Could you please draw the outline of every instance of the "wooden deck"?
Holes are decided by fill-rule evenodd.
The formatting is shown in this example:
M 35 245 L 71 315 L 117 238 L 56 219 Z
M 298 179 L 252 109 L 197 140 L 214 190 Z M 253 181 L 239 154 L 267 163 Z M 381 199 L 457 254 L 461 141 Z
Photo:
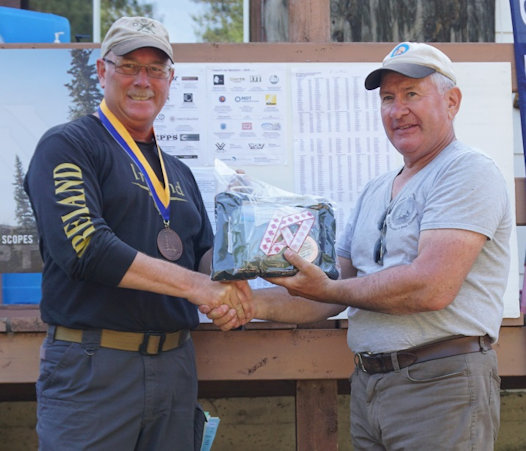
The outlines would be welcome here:
M 306 328 L 262 322 L 250 323 L 246 329 L 227 332 L 221 332 L 210 324 L 204 324 L 192 333 L 195 345 L 201 397 L 266 396 L 279 394 L 296 395 L 296 434 L 297 450 L 322 449 L 329 451 L 337 449 L 337 397 L 353 369 L 353 356 L 346 344 L 346 320 L 328 320 Z M 38 319 L 38 309 L 34 307 L 2 307 L 0 311 L 0 400 L 27 399 L 34 397 L 34 383 L 38 375 L 39 347 L 45 335 L 46 326 Z M 526 387 L 526 326 L 503 326 L 496 349 L 499 360 L 499 374 L 504 378 L 512 378 L 519 381 L 519 386 Z

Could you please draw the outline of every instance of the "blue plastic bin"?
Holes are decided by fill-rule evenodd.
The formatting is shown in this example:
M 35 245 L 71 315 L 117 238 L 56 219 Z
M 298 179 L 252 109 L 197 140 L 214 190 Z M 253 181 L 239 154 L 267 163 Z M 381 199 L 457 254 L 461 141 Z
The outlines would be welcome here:
M 4 305 L 9 304 L 39 304 L 41 299 L 41 287 L 42 273 L 2 273 L 2 302 Z
M 67 18 L 53 14 L 0 6 L 0 42 L 9 43 L 70 43 L 70 24 Z

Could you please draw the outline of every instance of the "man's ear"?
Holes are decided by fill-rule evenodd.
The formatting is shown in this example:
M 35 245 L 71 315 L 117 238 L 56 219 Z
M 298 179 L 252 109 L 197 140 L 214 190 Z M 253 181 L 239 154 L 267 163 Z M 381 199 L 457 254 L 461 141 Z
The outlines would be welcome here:
M 98 79 L 102 89 L 106 88 L 105 87 L 105 80 L 106 66 L 103 60 L 101 59 L 97 59 L 96 64 Z
M 456 85 L 446 93 L 448 105 L 448 115 L 451 120 L 453 120 L 458 112 L 461 104 L 462 96 L 460 89 Z

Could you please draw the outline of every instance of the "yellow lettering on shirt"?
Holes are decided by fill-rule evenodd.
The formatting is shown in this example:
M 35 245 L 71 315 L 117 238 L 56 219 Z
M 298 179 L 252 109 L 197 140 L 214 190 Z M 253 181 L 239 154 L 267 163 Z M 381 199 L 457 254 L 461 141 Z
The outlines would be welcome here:
M 91 219 L 89 208 L 87 207 L 81 168 L 73 163 L 63 163 L 56 166 L 53 172 L 55 187 L 55 194 L 64 196 L 56 203 L 70 208 L 70 212 L 61 217 L 65 234 L 70 241 L 77 257 L 81 258 L 90 243 L 91 235 L 96 231 Z

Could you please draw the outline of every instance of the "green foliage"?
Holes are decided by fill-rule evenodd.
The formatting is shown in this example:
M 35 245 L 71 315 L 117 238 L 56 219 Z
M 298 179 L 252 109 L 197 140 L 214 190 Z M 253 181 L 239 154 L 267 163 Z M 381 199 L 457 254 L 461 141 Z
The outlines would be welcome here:
M 91 41 L 92 29 L 92 2 L 83 0 L 72 0 L 68 1 L 62 0 L 28 0 L 28 9 L 35 11 L 50 13 L 65 17 L 70 21 L 71 35 L 71 42 L 76 42 L 75 36 L 89 36 L 88 41 Z
M 89 60 L 92 50 L 84 49 L 73 49 L 71 52 L 71 66 L 67 73 L 72 75 L 72 82 L 64 84 L 69 90 L 73 105 L 69 107 L 69 119 L 73 120 L 82 116 L 93 113 L 101 102 L 103 95 L 99 89 L 95 64 L 89 64 Z
M 101 0 L 101 35 L 104 36 L 111 25 L 114 21 L 123 16 L 141 16 L 154 18 L 153 13 L 153 5 L 150 3 L 140 5 L 138 0 Z
M 206 8 L 202 15 L 193 15 L 192 18 L 198 26 L 198 30 L 203 30 L 198 33 L 204 42 L 243 42 L 243 0 L 193 0 L 193 2 L 201 4 Z
M 29 5 L 28 8 L 35 11 L 45 12 L 67 17 L 70 22 L 71 32 L 71 42 L 81 41 L 82 42 L 92 42 L 93 20 L 92 1 L 84 0 L 28 0 Z M 153 4 L 149 3 L 139 4 L 139 0 L 101 0 L 101 38 L 103 38 L 112 23 L 118 18 L 124 16 L 139 16 L 154 17 L 153 12 Z

